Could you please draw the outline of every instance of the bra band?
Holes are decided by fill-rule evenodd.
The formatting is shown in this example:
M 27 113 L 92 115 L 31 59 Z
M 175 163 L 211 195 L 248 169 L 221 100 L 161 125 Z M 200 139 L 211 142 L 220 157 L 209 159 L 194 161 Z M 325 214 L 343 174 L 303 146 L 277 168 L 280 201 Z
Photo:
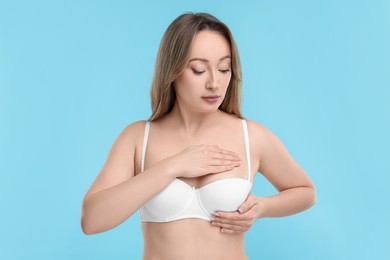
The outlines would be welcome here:
M 145 158 L 146 149 L 148 140 L 149 131 L 150 127 L 150 121 L 146 121 L 145 129 L 144 133 L 144 137 L 142 150 L 141 167 L 141 172 L 145 171 L 144 170 L 144 166 Z
M 251 182 L 251 170 L 250 153 L 249 138 L 247 124 L 246 120 L 242 119 L 243 128 L 245 145 L 247 161 L 248 175 L 248 181 Z M 150 121 L 146 121 L 142 150 L 141 165 L 141 172 L 145 171 L 144 170 L 145 156 L 149 133 L 150 125 Z

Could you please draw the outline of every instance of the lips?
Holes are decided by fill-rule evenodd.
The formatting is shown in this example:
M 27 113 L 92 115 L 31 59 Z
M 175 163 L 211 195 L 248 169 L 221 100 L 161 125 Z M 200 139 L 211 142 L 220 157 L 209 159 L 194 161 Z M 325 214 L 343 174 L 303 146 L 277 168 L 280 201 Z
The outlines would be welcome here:
M 216 95 L 212 95 L 210 96 L 203 96 L 202 99 L 209 103 L 214 103 L 218 101 L 220 97 L 221 96 Z

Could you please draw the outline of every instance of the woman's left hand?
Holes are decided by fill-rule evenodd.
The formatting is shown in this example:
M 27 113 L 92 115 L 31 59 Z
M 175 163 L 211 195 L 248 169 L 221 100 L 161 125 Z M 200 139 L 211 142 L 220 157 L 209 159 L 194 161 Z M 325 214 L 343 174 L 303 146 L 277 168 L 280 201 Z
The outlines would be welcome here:
M 230 234 L 237 233 L 242 233 L 248 231 L 252 226 L 258 218 L 260 218 L 263 207 L 260 201 L 261 198 L 254 195 L 250 194 L 247 199 L 244 203 L 240 205 L 239 209 L 235 212 L 217 212 L 212 218 L 210 223 L 214 226 L 219 227 L 221 232 Z

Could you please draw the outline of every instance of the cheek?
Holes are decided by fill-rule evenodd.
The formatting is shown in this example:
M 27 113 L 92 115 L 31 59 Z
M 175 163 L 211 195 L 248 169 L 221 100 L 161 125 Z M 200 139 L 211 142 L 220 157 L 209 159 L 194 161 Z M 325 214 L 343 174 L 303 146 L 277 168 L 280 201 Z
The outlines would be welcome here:
M 176 93 L 180 96 L 184 97 L 193 95 L 193 93 L 197 90 L 200 83 L 198 79 L 188 73 L 189 74 L 185 73 L 179 78 L 175 81 L 176 88 Z
M 227 88 L 229 84 L 232 77 L 231 78 L 231 74 L 228 75 L 227 74 L 224 78 L 223 76 L 223 85 Z
M 183 75 L 182 81 L 181 81 L 183 86 L 185 87 L 187 91 L 195 91 L 199 90 L 199 88 L 203 86 L 205 82 L 204 81 L 203 77 L 194 75 L 192 73 L 188 73 L 188 74 Z

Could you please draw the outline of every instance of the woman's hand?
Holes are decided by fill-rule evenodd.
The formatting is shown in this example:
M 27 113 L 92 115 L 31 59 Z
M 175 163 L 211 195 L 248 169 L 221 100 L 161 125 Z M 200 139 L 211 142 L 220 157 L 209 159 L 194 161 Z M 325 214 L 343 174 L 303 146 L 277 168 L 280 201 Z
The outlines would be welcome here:
M 261 202 L 261 198 L 254 195 L 250 194 L 245 202 L 239 207 L 238 211 L 234 212 L 218 212 L 213 216 L 211 220 L 211 224 L 217 227 L 219 227 L 221 232 L 231 234 L 236 233 L 240 233 L 248 231 L 252 226 L 258 218 L 260 218 L 263 211 L 264 207 L 263 203 Z
M 192 178 L 210 174 L 223 172 L 231 170 L 235 167 L 240 166 L 241 160 L 239 156 L 234 152 L 222 149 L 215 145 L 198 145 L 194 146 L 190 146 L 181 152 L 162 161 L 173 174 L 174 177 L 181 177 Z

